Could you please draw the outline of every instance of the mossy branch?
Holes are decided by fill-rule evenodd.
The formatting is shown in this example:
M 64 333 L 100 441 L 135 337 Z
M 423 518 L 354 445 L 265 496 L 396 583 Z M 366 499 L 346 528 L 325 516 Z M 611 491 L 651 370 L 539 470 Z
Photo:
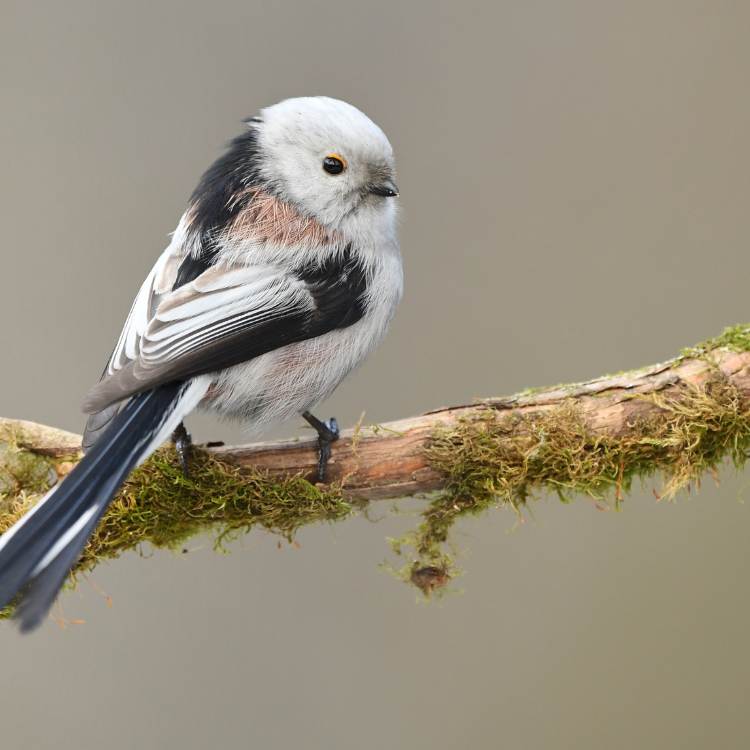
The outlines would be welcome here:
M 90 569 L 101 559 L 114 557 L 144 542 L 173 548 L 198 531 L 218 530 L 217 542 L 257 524 L 291 539 L 300 526 L 320 520 L 341 520 L 371 500 L 429 494 L 420 527 L 392 544 L 397 553 L 409 556 L 403 574 L 427 593 L 450 580 L 452 563 L 446 552 L 449 530 L 459 517 L 504 504 L 518 511 L 535 494 L 551 490 L 566 500 L 577 494 L 619 505 L 635 478 L 663 474 L 657 497 L 669 497 L 729 459 L 738 467 L 744 464 L 750 444 L 750 326 L 737 326 L 667 362 L 655 366 L 572 385 L 532 390 L 507 398 L 487 399 L 474 404 L 438 410 L 418 417 L 346 431 L 334 447 L 330 486 L 314 485 L 315 441 L 310 439 L 198 450 L 190 479 L 182 476 L 171 450 L 162 449 L 130 477 L 86 549 L 78 569 Z M 79 458 L 80 437 L 29 422 L 0 418 L 0 533 L 18 519 L 50 485 L 63 478 Z

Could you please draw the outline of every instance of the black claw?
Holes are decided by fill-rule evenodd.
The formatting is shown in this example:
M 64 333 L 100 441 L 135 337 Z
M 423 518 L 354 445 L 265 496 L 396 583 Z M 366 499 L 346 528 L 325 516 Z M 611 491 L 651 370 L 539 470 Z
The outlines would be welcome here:
M 189 467 L 192 450 L 192 441 L 191 436 L 187 431 L 182 421 L 172 434 L 172 438 L 185 479 L 189 477 Z
M 324 422 L 318 419 L 309 412 L 303 412 L 302 417 L 318 432 L 318 466 L 317 477 L 319 482 L 326 482 L 327 465 L 331 455 L 331 444 L 339 439 L 340 432 L 337 420 L 333 417 Z

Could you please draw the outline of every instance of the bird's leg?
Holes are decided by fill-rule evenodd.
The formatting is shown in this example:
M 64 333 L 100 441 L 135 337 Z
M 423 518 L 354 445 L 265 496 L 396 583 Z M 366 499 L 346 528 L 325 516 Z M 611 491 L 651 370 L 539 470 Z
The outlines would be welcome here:
M 174 445 L 182 468 L 183 474 L 186 478 L 189 476 L 189 465 L 192 449 L 192 441 L 191 436 L 187 431 L 182 421 L 173 432 L 171 439 Z
M 328 420 L 324 422 L 317 418 L 308 411 L 302 413 L 303 418 L 315 429 L 318 434 L 318 479 L 321 483 L 326 481 L 326 470 L 329 459 L 331 455 L 331 444 L 339 438 L 339 429 L 336 418 L 332 417 Z

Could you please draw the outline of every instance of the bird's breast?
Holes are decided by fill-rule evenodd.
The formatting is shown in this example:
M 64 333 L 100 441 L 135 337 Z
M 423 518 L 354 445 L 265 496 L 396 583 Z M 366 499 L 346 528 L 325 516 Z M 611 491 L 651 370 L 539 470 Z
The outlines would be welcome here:
M 343 379 L 365 359 L 382 340 L 401 296 L 402 286 L 401 260 L 397 254 L 379 258 L 370 267 L 364 315 L 354 323 L 313 338 L 285 345 L 244 363 L 229 368 L 218 375 L 202 405 L 206 409 L 244 420 L 251 429 L 292 417 L 312 407 L 330 395 Z

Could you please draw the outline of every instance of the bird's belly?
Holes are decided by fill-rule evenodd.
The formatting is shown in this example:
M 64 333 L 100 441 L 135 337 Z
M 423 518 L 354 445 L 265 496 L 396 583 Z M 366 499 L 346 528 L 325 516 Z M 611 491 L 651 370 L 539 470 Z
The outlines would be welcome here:
M 295 416 L 329 396 L 345 376 L 361 362 L 377 343 L 381 336 L 368 321 L 363 319 L 350 327 L 333 331 L 317 338 L 287 345 L 242 364 L 231 367 L 219 375 L 200 407 L 228 417 L 242 419 L 252 429 Z
M 345 376 L 361 363 L 382 339 L 400 299 L 402 288 L 401 263 L 399 253 L 382 251 L 372 269 L 366 314 L 355 323 L 315 338 L 287 345 L 219 373 L 200 407 L 227 417 L 241 419 L 251 431 L 268 424 L 296 416 L 329 396 Z

